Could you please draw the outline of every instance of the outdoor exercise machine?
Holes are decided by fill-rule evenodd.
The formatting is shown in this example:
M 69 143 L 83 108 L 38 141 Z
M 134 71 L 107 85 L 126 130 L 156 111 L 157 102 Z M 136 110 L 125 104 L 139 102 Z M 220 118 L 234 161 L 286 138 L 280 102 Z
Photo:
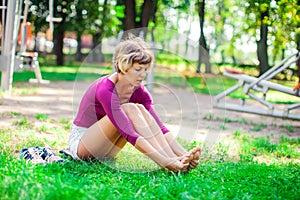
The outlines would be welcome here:
M 300 56 L 300 52 L 297 52 L 282 60 L 281 62 L 274 66 L 257 78 L 240 73 L 240 72 L 228 69 L 223 71 L 224 76 L 238 80 L 238 83 L 224 91 L 214 97 L 214 107 L 224 109 L 242 112 L 251 113 L 282 118 L 295 119 L 300 120 L 300 112 L 291 112 L 296 110 L 294 109 L 300 108 L 300 90 L 299 83 L 295 88 L 291 88 L 271 81 L 269 80 L 273 78 L 278 74 L 289 68 L 296 63 L 299 62 Z M 281 107 L 275 104 L 270 102 L 266 99 L 267 93 L 272 90 L 276 91 L 290 95 L 295 96 L 299 98 L 299 102 L 283 106 L 282 104 Z M 241 88 L 246 96 L 247 97 L 241 100 L 241 104 L 235 104 L 226 102 L 225 97 L 234 92 Z M 262 106 L 261 107 L 257 107 L 246 105 L 246 98 L 259 102 Z
M 32 37 L 31 33 L 30 24 L 27 20 L 29 1 L 25 0 L 25 4 L 23 13 L 22 17 L 22 12 L 23 0 L 9 0 L 6 4 L 6 0 L 2 0 L 2 5 L 0 8 L 3 12 L 1 17 L 2 21 L 0 23 L 1 30 L 0 35 L 1 39 L 0 54 L 0 71 L 2 72 L 1 83 L 1 89 L 4 91 L 11 91 L 12 87 L 13 77 L 13 72 L 21 70 L 26 68 L 34 71 L 36 79 L 30 79 L 29 82 L 45 83 L 49 83 L 49 81 L 43 79 L 41 73 L 38 60 L 38 52 L 30 52 L 26 51 L 28 42 Z M 49 16 L 46 21 L 49 21 L 49 25 L 51 34 L 53 33 L 53 22 L 57 22 L 61 21 L 61 19 L 53 17 L 53 0 L 49 0 Z M 20 51 L 19 49 L 18 53 L 16 49 L 18 41 L 20 46 Z
M 23 19 L 21 24 L 18 38 L 18 42 L 20 46 L 20 50 L 16 55 L 15 61 L 14 68 L 15 71 L 25 69 L 33 70 L 35 74 L 36 79 L 32 79 L 28 80 L 31 82 L 42 83 L 49 83 L 49 81 L 47 80 L 43 80 L 40 69 L 38 59 L 38 53 L 36 52 L 26 51 L 28 43 L 32 40 L 31 25 L 31 23 L 27 21 L 28 10 L 29 4 L 28 0 L 26 0 L 23 15 Z

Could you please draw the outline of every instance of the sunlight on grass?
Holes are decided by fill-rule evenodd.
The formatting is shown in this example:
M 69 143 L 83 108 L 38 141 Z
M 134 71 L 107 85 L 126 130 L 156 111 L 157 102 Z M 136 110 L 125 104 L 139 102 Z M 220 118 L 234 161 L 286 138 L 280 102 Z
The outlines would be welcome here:
M 116 158 L 117 160 L 115 164 L 115 166 L 111 166 L 114 168 L 122 171 L 135 172 L 139 173 L 140 172 L 154 171 L 160 169 L 156 163 L 155 163 L 146 156 L 140 152 L 135 149 L 132 145 L 126 144 L 126 145 L 122 151 L 118 154 Z

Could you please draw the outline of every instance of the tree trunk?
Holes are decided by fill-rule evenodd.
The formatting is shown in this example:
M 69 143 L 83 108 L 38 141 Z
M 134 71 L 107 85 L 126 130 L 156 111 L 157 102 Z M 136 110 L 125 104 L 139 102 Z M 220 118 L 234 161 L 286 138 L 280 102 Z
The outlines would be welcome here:
M 261 75 L 265 72 L 270 68 L 268 61 L 267 42 L 268 26 L 263 22 L 265 17 L 268 17 L 269 14 L 267 9 L 267 11 L 261 13 L 261 17 L 260 19 L 261 23 L 260 30 L 260 39 L 261 40 L 257 41 L 257 54 L 259 62 L 259 66 L 260 74 Z
M 148 27 L 149 22 L 153 13 L 155 2 L 151 0 L 145 0 L 142 7 L 141 18 L 141 27 Z
M 99 44 L 99 42 L 101 35 L 100 33 L 97 33 L 93 35 L 93 41 L 92 58 L 92 62 L 104 62 L 104 57 L 102 51 L 102 45 L 101 41 Z
M 64 33 L 65 31 L 63 25 L 59 25 L 56 32 L 55 47 L 56 59 L 56 63 L 59 67 L 60 66 L 64 65 L 64 61 L 63 46 Z
M 221 62 L 222 64 L 225 63 L 225 55 L 224 57 L 225 50 L 223 48 L 220 52 L 221 56 Z
M 200 20 L 200 31 L 199 46 L 198 61 L 197 68 L 197 72 L 200 73 L 200 69 L 203 62 L 205 65 L 205 73 L 211 73 L 211 69 L 208 57 L 208 49 L 206 44 L 206 40 L 204 34 L 204 24 L 205 6 L 205 0 L 199 0 L 198 5 L 199 12 L 198 12 Z
M 98 62 L 96 63 L 103 62 L 104 62 L 104 56 L 102 50 L 102 41 L 104 37 L 104 31 L 105 33 L 104 27 L 105 27 L 104 23 L 107 21 L 108 17 L 107 18 L 109 10 L 108 5 L 108 0 L 104 0 L 103 6 L 102 19 L 103 21 L 99 27 L 99 31 L 94 34 L 93 37 L 93 43 L 92 58 L 92 62 Z
M 78 32 L 77 33 L 77 49 L 75 57 L 76 62 L 77 61 L 82 61 L 82 56 L 83 56 L 81 52 L 82 48 L 82 44 L 81 39 L 82 34 Z
M 300 23 L 298 20 L 297 28 L 296 39 L 297 49 L 299 53 L 300 51 Z M 300 58 L 299 58 L 296 64 L 297 66 L 297 72 L 296 72 L 298 76 L 298 83 L 300 83 Z M 300 11 L 298 8 L 297 12 L 297 16 L 300 16 Z M 300 6 L 300 0 L 297 0 L 297 5 Z
M 125 8 L 124 30 L 125 32 L 123 37 L 127 37 L 128 33 L 128 30 L 133 30 L 130 32 L 137 36 L 141 36 L 145 38 L 147 33 L 147 27 L 152 16 L 152 19 L 155 13 L 155 9 L 157 4 L 157 0 L 153 1 L 154 0 L 145 0 L 142 6 L 141 12 L 139 16 L 140 21 L 136 21 L 137 15 L 136 7 L 136 3 L 135 0 L 124 0 Z
M 126 33 L 127 30 L 134 29 L 135 27 L 135 20 L 136 16 L 135 5 L 136 7 L 135 2 L 135 0 L 124 0 L 125 8 L 125 15 L 124 24 L 124 28 L 123 28 Z
M 236 59 L 234 55 L 231 56 L 233 64 L 233 65 L 237 65 L 237 63 Z

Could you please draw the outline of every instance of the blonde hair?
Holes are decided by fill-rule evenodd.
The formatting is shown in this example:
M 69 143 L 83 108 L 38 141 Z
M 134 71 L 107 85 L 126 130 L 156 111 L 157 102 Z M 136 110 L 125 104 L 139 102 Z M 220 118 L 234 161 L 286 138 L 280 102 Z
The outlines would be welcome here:
M 148 65 L 149 69 L 151 65 L 153 60 L 153 56 L 147 44 L 142 38 L 133 36 L 131 35 L 129 38 L 119 43 L 115 50 L 115 52 L 113 58 L 113 65 L 116 72 L 121 73 L 125 73 L 132 67 L 134 63 L 144 64 Z

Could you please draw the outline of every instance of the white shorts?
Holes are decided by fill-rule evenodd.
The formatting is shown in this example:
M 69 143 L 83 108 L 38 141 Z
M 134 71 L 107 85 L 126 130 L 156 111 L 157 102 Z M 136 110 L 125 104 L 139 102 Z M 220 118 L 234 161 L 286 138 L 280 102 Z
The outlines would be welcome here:
M 70 129 L 70 134 L 68 144 L 69 142 L 69 150 L 73 159 L 80 160 L 80 159 L 77 154 L 78 148 L 78 147 L 80 140 L 87 129 L 88 128 L 82 127 L 76 126 L 76 125 L 72 123 Z

